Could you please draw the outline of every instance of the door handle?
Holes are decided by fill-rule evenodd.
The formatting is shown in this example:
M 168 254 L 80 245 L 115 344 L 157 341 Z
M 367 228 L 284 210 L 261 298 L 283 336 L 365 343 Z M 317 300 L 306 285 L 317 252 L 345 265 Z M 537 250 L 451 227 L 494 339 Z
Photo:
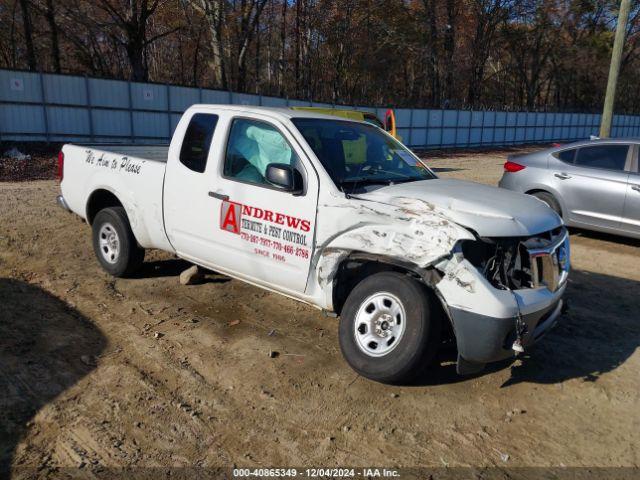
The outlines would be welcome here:
M 208 194 L 209 196 L 223 201 L 227 201 L 229 200 L 229 196 L 225 194 L 209 191 Z
M 555 173 L 554 176 L 562 180 L 570 179 L 571 177 L 571 176 L 563 172 L 561 173 Z
M 640 185 L 633 185 L 631 188 L 636 191 L 639 192 L 640 192 Z

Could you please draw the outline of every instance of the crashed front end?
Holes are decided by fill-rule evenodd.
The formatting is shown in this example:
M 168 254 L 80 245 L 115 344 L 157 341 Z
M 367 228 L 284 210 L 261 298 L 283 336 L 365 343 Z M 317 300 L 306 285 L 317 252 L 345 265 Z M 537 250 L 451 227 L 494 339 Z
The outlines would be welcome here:
M 501 192 L 500 202 L 519 212 L 529 212 L 533 215 L 525 222 L 515 214 L 503 214 L 477 209 L 473 211 L 439 206 L 422 199 L 403 196 L 389 197 L 368 195 L 342 204 L 324 204 L 322 214 L 332 228 L 318 229 L 317 284 L 326 296 L 325 305 L 331 311 L 335 279 L 344 261 L 366 254 L 366 258 L 396 265 L 413 270 L 437 293 L 452 323 L 459 352 L 458 373 L 465 374 L 481 370 L 485 364 L 512 356 L 533 343 L 554 325 L 563 310 L 562 296 L 565 290 L 569 268 L 569 245 L 568 234 L 559 217 L 539 201 L 519 195 L 513 198 Z M 488 193 L 482 189 L 477 196 L 483 197 L 486 205 Z M 432 193 L 436 184 L 430 183 L 428 192 Z M 452 185 L 449 181 L 446 186 L 449 196 Z
M 451 257 L 436 266 L 445 275 L 435 287 L 443 299 L 455 331 L 459 354 L 458 363 L 458 373 L 471 373 L 480 369 L 487 363 L 507 358 L 533 344 L 555 325 L 565 306 L 562 300 L 570 268 L 570 249 L 568 233 L 563 225 L 552 230 L 528 237 L 478 238 L 474 240 L 464 240 L 458 243 Z

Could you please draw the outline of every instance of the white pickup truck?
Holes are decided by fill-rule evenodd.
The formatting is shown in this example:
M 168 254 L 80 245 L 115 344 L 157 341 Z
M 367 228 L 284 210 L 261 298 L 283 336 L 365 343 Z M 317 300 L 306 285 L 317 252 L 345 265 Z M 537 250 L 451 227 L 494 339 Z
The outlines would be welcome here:
M 427 365 L 437 351 L 444 333 L 454 333 L 458 351 L 458 373 L 465 374 L 480 371 L 486 363 L 511 357 L 540 338 L 560 318 L 569 267 L 569 241 L 561 219 L 540 200 L 501 189 L 463 181 L 440 179 L 407 148 L 376 126 L 311 112 L 226 105 L 196 105 L 187 110 L 178 124 L 170 146 L 65 145 L 60 154 L 61 192 L 57 203 L 85 219 L 92 226 L 94 251 L 103 268 L 116 277 L 130 274 L 142 263 L 145 249 L 163 249 L 196 264 L 315 306 L 340 319 L 339 340 L 345 359 L 361 375 L 383 382 L 405 382 Z

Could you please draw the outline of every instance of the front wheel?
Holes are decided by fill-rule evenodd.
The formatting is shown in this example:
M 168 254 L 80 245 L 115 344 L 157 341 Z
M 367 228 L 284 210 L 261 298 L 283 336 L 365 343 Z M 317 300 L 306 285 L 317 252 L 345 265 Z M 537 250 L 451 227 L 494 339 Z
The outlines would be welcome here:
M 124 207 L 110 207 L 102 210 L 97 214 L 92 225 L 94 251 L 98 260 L 103 268 L 112 275 L 118 277 L 128 276 L 136 271 L 142 263 L 144 258 L 144 249 L 139 247 L 131 228 Z
M 383 272 L 369 276 L 358 284 L 349 295 L 343 309 L 340 320 L 339 333 L 340 346 L 345 359 L 354 370 L 367 378 L 385 383 L 396 383 L 407 382 L 424 369 L 436 353 L 440 338 L 442 316 L 433 294 L 421 283 L 407 275 L 395 272 Z

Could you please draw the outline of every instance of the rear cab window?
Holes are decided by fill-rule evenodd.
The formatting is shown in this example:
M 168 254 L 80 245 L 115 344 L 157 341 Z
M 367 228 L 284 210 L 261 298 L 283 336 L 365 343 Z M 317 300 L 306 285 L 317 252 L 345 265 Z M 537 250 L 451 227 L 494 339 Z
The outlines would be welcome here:
M 218 120 L 218 116 L 213 114 L 196 113 L 192 117 L 186 130 L 182 144 L 179 159 L 182 164 L 194 172 L 203 173 L 206 168 L 207 159 L 212 139 Z

